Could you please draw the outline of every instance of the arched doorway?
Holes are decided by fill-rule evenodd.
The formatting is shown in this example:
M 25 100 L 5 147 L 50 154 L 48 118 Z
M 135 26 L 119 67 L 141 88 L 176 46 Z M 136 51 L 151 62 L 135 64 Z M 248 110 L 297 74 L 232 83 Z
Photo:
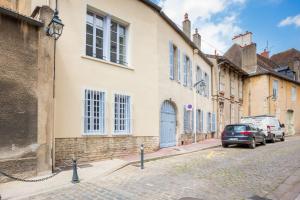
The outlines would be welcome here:
M 162 148 L 167 147 L 176 146 L 176 110 L 173 104 L 169 101 L 164 101 L 161 107 L 160 116 L 160 147 Z

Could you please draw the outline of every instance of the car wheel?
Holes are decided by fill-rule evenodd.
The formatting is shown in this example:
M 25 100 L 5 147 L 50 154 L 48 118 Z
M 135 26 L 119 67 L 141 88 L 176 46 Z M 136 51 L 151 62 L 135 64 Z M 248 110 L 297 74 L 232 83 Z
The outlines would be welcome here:
M 225 148 L 229 147 L 228 146 L 228 144 L 226 144 L 222 143 L 222 147 Z
M 266 145 L 266 138 L 264 137 L 263 136 L 263 140 L 261 144 L 264 145 Z
M 256 147 L 256 142 L 254 137 L 251 141 L 251 144 L 250 142 L 249 146 L 251 149 L 255 149 Z
M 271 140 L 271 143 L 275 143 L 276 142 L 276 138 L 274 134 Z
M 285 141 L 285 136 L 283 134 L 280 140 L 282 141 Z

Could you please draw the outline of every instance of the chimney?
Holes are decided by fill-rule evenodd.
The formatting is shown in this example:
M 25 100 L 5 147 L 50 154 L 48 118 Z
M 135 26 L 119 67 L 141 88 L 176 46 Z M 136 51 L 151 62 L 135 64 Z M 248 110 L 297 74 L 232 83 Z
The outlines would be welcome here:
M 198 30 L 196 27 L 195 32 L 193 35 L 193 41 L 198 48 L 200 51 L 201 49 L 201 37 L 199 33 L 198 34 Z
M 234 36 L 232 40 L 233 40 L 233 43 L 240 45 L 242 47 L 244 47 L 252 44 L 252 32 L 250 32 L 246 31 L 244 34 L 240 34 L 236 36 Z
M 264 50 L 260 55 L 266 58 L 269 58 L 269 50 L 268 52 L 265 48 Z
M 189 39 L 191 36 L 191 22 L 188 17 L 188 15 L 189 14 L 185 13 L 184 18 L 184 20 L 182 24 L 183 28 L 183 32 L 188 36 Z

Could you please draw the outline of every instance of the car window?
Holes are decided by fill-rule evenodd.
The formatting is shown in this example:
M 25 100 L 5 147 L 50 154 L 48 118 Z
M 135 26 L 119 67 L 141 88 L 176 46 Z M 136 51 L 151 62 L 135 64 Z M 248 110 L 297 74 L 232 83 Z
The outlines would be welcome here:
M 246 130 L 246 126 L 244 125 L 228 125 L 227 127 L 226 125 L 225 131 L 238 132 L 245 131 Z

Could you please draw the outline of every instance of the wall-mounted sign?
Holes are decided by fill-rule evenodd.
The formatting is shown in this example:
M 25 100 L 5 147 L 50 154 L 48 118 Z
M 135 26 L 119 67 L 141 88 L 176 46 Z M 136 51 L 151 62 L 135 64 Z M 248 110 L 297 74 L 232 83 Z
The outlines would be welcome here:
M 186 110 L 191 111 L 193 110 L 193 105 L 191 104 L 186 104 L 185 107 Z

